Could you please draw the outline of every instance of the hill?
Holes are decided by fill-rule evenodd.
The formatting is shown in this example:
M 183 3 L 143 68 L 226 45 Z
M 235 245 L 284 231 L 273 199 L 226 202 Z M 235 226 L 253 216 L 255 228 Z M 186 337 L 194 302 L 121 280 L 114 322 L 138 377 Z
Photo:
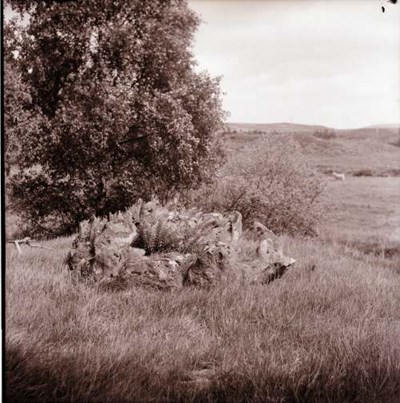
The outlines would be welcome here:
M 367 127 L 369 128 L 378 128 L 395 129 L 400 130 L 400 125 L 399 123 L 396 123 L 392 124 L 387 124 L 373 125 Z
M 400 136 L 398 128 L 373 127 L 356 129 L 334 129 L 323 126 L 286 123 L 264 124 L 228 123 L 226 131 L 223 135 L 228 149 L 236 153 L 261 138 L 267 133 L 274 133 L 278 135 L 291 136 L 298 142 L 302 150 L 318 168 L 322 172 L 327 173 L 338 171 L 350 174 L 365 174 L 375 176 L 400 176 Z M 328 134 L 325 138 L 323 133 Z
M 268 123 L 264 124 L 252 123 L 228 123 L 228 127 L 233 131 L 243 132 L 252 131 L 266 131 L 289 132 L 310 132 L 310 131 L 327 129 L 327 126 L 315 125 L 297 124 L 291 123 L 284 122 L 280 123 Z

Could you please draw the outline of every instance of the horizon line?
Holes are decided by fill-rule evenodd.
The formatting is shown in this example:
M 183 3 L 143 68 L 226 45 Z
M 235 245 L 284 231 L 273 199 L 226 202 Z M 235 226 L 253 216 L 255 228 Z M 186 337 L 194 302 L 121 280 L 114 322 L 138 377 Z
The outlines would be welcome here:
M 335 127 L 322 124 L 312 123 L 301 123 L 280 121 L 276 122 L 267 122 L 259 123 L 261 122 L 239 121 L 228 121 L 224 124 L 254 125 L 259 125 L 257 126 L 268 125 L 288 125 L 318 127 L 337 130 L 353 130 L 371 128 L 387 128 L 400 129 L 400 122 L 396 123 L 386 123 L 370 124 L 365 126 L 361 126 L 340 128 Z

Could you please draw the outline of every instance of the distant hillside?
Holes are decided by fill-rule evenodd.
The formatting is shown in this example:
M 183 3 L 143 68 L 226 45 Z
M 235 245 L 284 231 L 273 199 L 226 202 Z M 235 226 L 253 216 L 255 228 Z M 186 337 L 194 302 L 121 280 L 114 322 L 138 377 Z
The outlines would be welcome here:
M 238 152 L 259 139 L 266 133 L 276 133 L 283 136 L 291 136 L 298 142 L 302 150 L 318 168 L 322 172 L 341 171 L 354 174 L 358 172 L 369 172 L 373 175 L 400 175 L 400 129 L 395 127 L 371 127 L 356 129 L 337 130 L 318 125 L 308 125 L 288 123 L 263 124 L 229 123 L 223 137 L 229 151 Z M 318 132 L 330 131 L 331 138 L 322 138 Z
M 247 123 L 228 123 L 227 125 L 231 131 L 245 132 L 248 131 L 265 131 L 270 132 L 274 131 L 279 132 L 309 132 L 311 131 L 327 129 L 327 127 L 319 125 L 308 125 L 302 124 L 288 123 L 282 122 L 284 123 L 269 123 L 265 124 Z
M 392 124 L 387 124 L 375 125 L 367 126 L 367 128 L 374 128 L 381 129 L 379 128 L 388 129 L 393 129 L 400 130 L 400 123 L 396 123 Z

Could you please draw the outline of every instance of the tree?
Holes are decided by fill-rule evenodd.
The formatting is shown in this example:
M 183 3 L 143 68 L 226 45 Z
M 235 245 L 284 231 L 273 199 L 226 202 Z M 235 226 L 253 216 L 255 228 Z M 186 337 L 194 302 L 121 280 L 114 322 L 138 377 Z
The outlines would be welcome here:
M 26 130 L 21 137 L 20 172 L 12 178 L 11 196 L 15 207 L 37 229 L 55 234 L 71 232 L 76 228 L 79 221 L 93 214 L 104 215 L 128 207 L 139 197 L 150 198 L 152 193 L 166 201 L 172 194 L 195 187 L 212 176 L 223 155 L 216 133 L 222 128 L 223 117 L 218 80 L 195 71 L 195 62 L 190 47 L 199 19 L 188 7 L 185 0 L 121 0 L 117 1 L 95 0 L 67 1 L 11 0 L 11 6 L 30 16 L 18 60 L 22 73 L 22 80 L 32 101 L 29 110 L 40 124 Z
M 20 49 L 21 33 L 17 20 L 13 19 L 4 27 L 4 39 L 3 44 L 4 48 L 5 62 L 4 80 L 6 89 L 5 94 L 4 122 L 7 129 L 4 133 L 4 142 L 5 170 L 7 175 L 10 173 L 11 165 L 17 163 L 17 157 L 20 145 L 19 140 L 25 130 L 33 130 L 28 127 L 35 124 L 35 120 L 30 112 L 32 99 L 30 97 L 27 85 L 23 83 L 21 76 L 21 71 L 18 62 L 18 54 Z

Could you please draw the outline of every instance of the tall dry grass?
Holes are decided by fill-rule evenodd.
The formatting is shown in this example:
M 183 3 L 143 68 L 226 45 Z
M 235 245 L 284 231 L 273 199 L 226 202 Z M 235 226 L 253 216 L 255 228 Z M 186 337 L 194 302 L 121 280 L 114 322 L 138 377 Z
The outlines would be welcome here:
M 300 262 L 286 276 L 268 286 L 222 286 L 213 290 L 185 289 L 179 292 L 154 292 L 137 288 L 121 292 L 106 292 L 94 287 L 72 283 L 62 261 L 72 240 L 60 239 L 46 242 L 54 251 L 27 249 L 21 257 L 11 248 L 7 248 L 6 295 L 6 373 L 8 401 L 51 402 L 240 401 L 287 402 L 394 402 L 400 400 L 400 275 L 392 268 L 390 259 L 353 253 L 347 246 L 337 243 L 329 245 L 317 240 L 307 241 L 286 238 L 285 251 Z

